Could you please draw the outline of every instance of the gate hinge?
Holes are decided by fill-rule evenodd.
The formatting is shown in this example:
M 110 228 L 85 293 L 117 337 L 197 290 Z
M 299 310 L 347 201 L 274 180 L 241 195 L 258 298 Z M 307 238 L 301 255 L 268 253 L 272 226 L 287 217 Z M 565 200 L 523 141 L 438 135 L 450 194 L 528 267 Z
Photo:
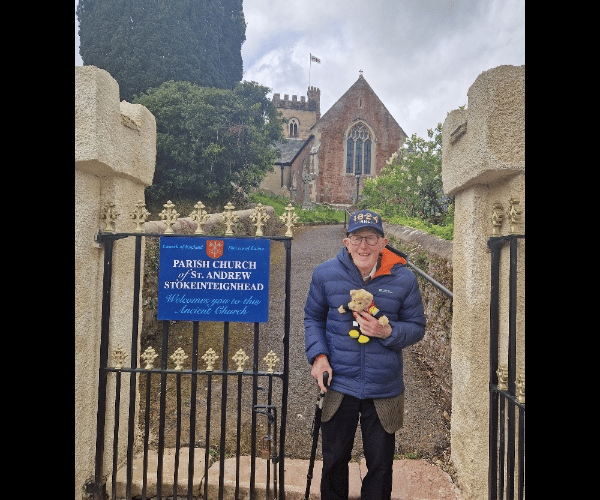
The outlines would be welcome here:
M 104 244 L 108 240 L 116 240 L 126 238 L 130 235 L 127 233 L 113 233 L 103 232 L 100 228 L 94 237 L 94 242 L 100 245 Z

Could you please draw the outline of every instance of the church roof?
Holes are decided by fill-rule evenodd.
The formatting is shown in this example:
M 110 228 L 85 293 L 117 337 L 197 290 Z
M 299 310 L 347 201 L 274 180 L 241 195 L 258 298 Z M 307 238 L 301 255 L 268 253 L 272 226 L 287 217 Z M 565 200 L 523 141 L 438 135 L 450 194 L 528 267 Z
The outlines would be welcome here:
M 345 104 L 347 96 L 357 90 L 364 89 L 372 94 L 380 104 L 385 111 L 389 116 L 395 125 L 397 125 L 405 136 L 408 137 L 407 135 L 394 118 L 365 79 L 361 72 L 357 80 L 329 109 L 317 122 L 312 128 L 318 128 L 320 124 L 326 123 L 331 117 L 331 115 L 335 115 L 337 111 L 337 108 L 343 107 Z
M 291 138 L 275 143 L 275 147 L 280 151 L 280 156 L 275 162 L 275 164 L 282 165 L 291 164 L 304 147 L 310 140 L 313 137 L 311 136 L 307 139 L 295 139 Z

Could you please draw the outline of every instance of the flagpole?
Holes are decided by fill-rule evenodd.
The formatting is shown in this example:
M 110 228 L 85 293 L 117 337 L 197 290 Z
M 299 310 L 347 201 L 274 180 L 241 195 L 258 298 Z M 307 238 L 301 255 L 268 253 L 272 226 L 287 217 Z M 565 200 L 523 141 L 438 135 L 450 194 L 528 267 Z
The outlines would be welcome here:
M 313 54 L 309 53 L 309 60 L 310 58 L 309 67 L 309 90 L 310 88 L 310 77 L 312 61 L 312 55 Z

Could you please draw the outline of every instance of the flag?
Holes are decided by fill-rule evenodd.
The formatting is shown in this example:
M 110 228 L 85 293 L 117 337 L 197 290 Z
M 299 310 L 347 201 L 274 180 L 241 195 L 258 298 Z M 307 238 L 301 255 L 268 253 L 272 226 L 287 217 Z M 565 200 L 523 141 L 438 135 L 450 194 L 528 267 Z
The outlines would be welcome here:
M 314 61 L 314 62 L 321 63 L 321 60 L 315 56 L 314 57 L 311 53 L 310 58 L 311 62 Z

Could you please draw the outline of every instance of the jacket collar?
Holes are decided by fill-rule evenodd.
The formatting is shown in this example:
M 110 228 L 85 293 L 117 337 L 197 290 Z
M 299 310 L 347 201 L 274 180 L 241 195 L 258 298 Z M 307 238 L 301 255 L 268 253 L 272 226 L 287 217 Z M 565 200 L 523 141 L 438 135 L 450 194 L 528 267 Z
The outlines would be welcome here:
M 386 247 L 382 252 L 379 259 L 377 271 L 373 277 L 390 274 L 393 267 L 398 264 L 406 265 L 407 261 L 404 257 L 390 250 Z
M 377 264 L 377 268 L 373 278 L 379 276 L 391 274 L 392 268 L 396 265 L 406 265 L 406 255 L 396 250 L 396 251 L 390 249 L 386 246 L 381 253 Z M 360 278 L 360 273 L 356 267 L 349 253 L 345 247 L 343 247 L 338 257 L 347 267 L 355 268 Z

